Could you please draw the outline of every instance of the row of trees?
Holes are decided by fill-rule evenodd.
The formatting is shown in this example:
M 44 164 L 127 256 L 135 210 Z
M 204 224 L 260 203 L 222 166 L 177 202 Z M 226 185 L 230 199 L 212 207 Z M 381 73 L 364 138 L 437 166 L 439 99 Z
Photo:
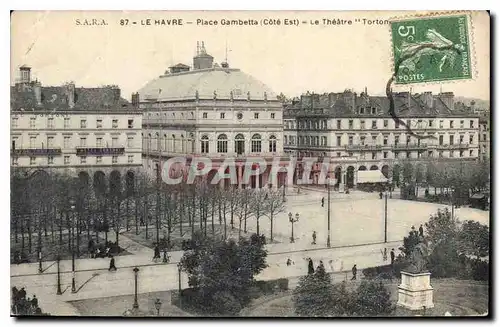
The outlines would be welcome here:
M 403 161 L 393 167 L 392 178 L 394 184 L 408 189 L 410 194 L 406 194 L 410 197 L 415 196 L 418 192 L 419 187 L 428 189 L 433 188 L 436 195 L 438 188 L 442 194 L 446 191 L 456 192 L 458 197 L 465 197 L 470 194 L 483 191 L 489 189 L 490 171 L 490 167 L 489 162 L 463 161 L 455 162 L 437 160 L 425 164 L 408 161 Z
M 68 250 L 79 252 L 82 239 L 90 239 L 94 236 L 98 241 L 100 233 L 107 242 L 109 232 L 114 232 L 118 244 L 121 231 L 134 229 L 138 235 L 140 227 L 146 230 L 146 238 L 154 237 L 157 243 L 161 242 L 160 231 L 165 231 L 167 247 L 170 243 L 171 235 L 175 230 L 182 236 L 188 233 L 194 235 L 195 230 L 201 230 L 204 234 L 215 233 L 215 223 L 223 226 L 223 239 L 228 238 L 228 228 L 238 228 L 239 234 L 247 232 L 247 222 L 254 218 L 258 235 L 262 219 L 269 219 L 271 223 L 270 237 L 273 241 L 273 222 L 277 215 L 285 209 L 283 196 L 280 191 L 269 189 L 251 189 L 223 188 L 199 180 L 193 184 L 170 185 L 159 183 L 146 174 L 126 175 L 124 179 L 112 174 L 107 184 L 104 179 L 95 177 L 91 184 L 85 176 L 73 177 L 67 175 L 38 171 L 30 175 L 20 174 L 11 174 L 11 220 L 15 243 L 21 242 L 21 248 L 32 252 L 32 236 L 38 234 L 37 241 L 40 249 L 43 236 L 62 247 L 64 235 L 68 235 Z

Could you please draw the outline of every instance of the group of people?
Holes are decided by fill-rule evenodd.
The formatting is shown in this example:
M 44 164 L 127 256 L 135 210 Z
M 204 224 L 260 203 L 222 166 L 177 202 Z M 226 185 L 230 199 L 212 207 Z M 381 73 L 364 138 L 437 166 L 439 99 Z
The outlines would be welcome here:
M 161 250 L 158 244 L 155 244 L 154 251 L 153 261 L 156 263 L 157 261 L 161 259 Z M 168 255 L 166 248 L 164 248 L 163 251 L 163 261 L 164 263 L 168 263 L 170 258 Z
M 38 300 L 35 294 L 32 298 L 26 297 L 27 294 L 24 287 L 19 290 L 14 286 L 12 289 L 12 310 L 13 314 L 18 315 L 41 315 L 42 312 L 38 305 Z
M 90 238 L 88 245 L 88 250 L 90 258 L 103 258 L 112 257 L 112 254 L 115 253 L 119 252 L 119 248 L 117 244 L 117 243 L 112 242 L 108 241 L 104 244 L 95 244 L 93 240 L 91 239 Z
M 314 264 L 311 258 L 308 258 L 308 275 L 314 274 L 315 270 L 314 268 Z M 324 270 L 324 265 L 322 260 L 320 260 L 317 269 L 321 268 L 320 267 Z

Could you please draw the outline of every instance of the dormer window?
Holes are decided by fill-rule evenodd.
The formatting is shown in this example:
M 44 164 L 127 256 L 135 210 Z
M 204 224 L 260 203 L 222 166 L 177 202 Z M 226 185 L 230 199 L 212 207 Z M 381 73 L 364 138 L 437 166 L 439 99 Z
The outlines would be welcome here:
M 360 114 L 364 114 L 364 108 L 360 108 Z
M 372 114 L 376 115 L 375 114 L 377 113 L 377 109 L 376 108 L 372 108 Z

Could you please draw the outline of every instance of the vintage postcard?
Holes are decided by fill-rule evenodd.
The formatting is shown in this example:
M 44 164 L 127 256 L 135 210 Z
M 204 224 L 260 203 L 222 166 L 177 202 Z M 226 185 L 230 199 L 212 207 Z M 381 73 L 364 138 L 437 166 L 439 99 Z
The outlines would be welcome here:
M 380 317 L 491 316 L 490 279 L 490 15 L 484 11 L 15 11 L 11 15 L 10 151 L 10 279 L 12 316 L 222 317 Z

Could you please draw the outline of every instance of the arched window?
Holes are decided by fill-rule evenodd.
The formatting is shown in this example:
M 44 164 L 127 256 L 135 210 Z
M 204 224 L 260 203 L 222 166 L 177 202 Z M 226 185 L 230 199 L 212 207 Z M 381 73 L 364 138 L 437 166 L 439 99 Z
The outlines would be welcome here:
M 172 152 L 176 152 L 176 143 L 175 136 L 176 135 L 172 134 Z
M 185 151 L 185 144 L 184 135 L 181 135 L 181 153 L 184 153 Z
M 276 136 L 272 135 L 269 140 L 269 152 L 274 153 L 276 152 L 276 145 L 277 143 Z M 286 140 L 286 135 L 285 138 Z
M 251 143 L 251 152 L 255 153 L 260 152 L 261 152 L 261 136 L 258 134 L 256 134 L 252 136 Z
M 159 135 L 158 131 L 155 135 L 156 139 L 156 150 L 159 151 L 161 150 L 161 140 L 159 136 Z
M 203 135 L 201 139 L 201 153 L 209 153 L 209 139 L 207 135 Z
M 152 140 L 151 133 L 148 133 L 147 147 L 149 151 L 150 150 L 151 150 L 152 141 L 150 140 Z
M 167 136 L 165 133 L 163 136 L 163 150 L 166 151 L 167 151 Z
M 228 151 L 228 139 L 226 135 L 224 134 L 222 134 L 218 136 L 217 141 L 217 152 L 220 153 L 227 153 Z
M 288 144 L 288 138 L 286 134 L 284 137 L 284 144 Z
M 315 145 L 318 146 L 319 146 L 319 136 L 315 136 Z
M 235 152 L 239 155 L 243 154 L 245 151 L 245 139 L 243 135 L 242 134 L 238 134 L 235 138 Z

